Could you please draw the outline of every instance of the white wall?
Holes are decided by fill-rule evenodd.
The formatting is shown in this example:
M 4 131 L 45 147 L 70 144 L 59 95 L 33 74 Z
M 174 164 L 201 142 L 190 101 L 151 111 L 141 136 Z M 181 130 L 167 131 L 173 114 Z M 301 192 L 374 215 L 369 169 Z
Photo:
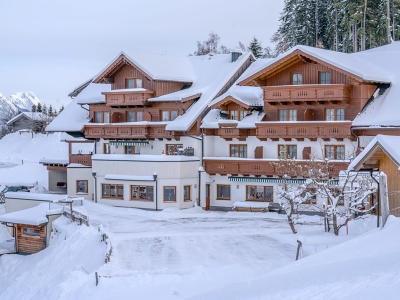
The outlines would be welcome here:
M 91 167 L 67 167 L 67 194 L 70 196 L 75 196 L 84 197 L 84 199 L 88 200 L 92 200 L 94 196 L 92 169 Z M 88 182 L 88 193 L 86 194 L 77 194 L 77 186 L 76 184 L 78 180 L 87 180 Z

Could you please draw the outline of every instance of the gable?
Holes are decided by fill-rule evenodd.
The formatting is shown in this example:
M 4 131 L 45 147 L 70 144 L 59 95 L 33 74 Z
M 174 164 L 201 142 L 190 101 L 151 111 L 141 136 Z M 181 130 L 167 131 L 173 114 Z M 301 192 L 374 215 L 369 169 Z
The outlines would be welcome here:
M 297 68 L 305 70 L 319 69 L 324 70 L 332 70 L 340 82 L 348 80 L 360 82 L 364 80 L 359 76 L 340 68 L 319 58 L 313 56 L 298 49 L 297 49 L 282 57 L 271 62 L 269 65 L 238 83 L 241 85 L 260 86 L 271 85 L 273 84 L 268 84 L 268 80 L 278 77 L 285 72 L 288 72 L 292 68 Z M 288 85 L 292 83 L 284 83 Z
M 215 103 L 211 106 L 211 109 L 219 108 L 222 106 L 226 106 L 233 102 L 234 103 L 241 107 L 246 108 L 244 109 L 248 109 L 250 108 L 248 104 L 244 103 L 241 101 L 231 96 L 228 96 Z

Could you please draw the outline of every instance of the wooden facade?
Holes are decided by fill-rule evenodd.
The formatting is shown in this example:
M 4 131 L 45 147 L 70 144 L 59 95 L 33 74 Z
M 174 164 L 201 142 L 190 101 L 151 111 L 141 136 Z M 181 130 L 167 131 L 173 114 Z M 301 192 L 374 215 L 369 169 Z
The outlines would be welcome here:
M 39 226 L 16 224 L 16 233 L 17 253 L 26 253 L 31 254 L 36 253 L 42 250 L 46 247 L 46 225 Z M 34 232 L 38 234 L 37 236 L 27 234 L 27 231 Z

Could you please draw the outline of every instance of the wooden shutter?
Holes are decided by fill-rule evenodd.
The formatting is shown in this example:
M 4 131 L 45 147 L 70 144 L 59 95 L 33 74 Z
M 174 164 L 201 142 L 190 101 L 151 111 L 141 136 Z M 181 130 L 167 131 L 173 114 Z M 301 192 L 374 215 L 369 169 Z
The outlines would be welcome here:
M 303 159 L 310 159 L 311 155 L 311 147 L 304 147 L 303 149 L 302 156 L 303 154 Z
M 255 148 L 254 153 L 254 158 L 259 159 L 263 158 L 263 146 L 259 146 Z

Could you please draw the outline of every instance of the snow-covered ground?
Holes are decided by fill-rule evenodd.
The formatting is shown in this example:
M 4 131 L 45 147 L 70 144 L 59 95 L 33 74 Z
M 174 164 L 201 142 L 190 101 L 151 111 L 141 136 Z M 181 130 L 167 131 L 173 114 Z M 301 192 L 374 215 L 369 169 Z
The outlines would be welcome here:
M 209 212 L 196 208 L 181 211 L 170 209 L 160 212 L 154 212 L 114 207 L 84 202 L 90 218 L 90 227 L 71 224 L 64 216 L 54 223 L 57 231 L 48 248 L 37 254 L 28 256 L 6 255 L 0 257 L 0 299 L 132 299 L 136 299 L 322 299 L 369 299 L 370 295 L 384 299 L 397 299 L 396 292 L 400 292 L 400 262 L 396 262 L 400 254 L 400 241 L 394 237 L 400 229 L 400 220 L 392 218 L 384 230 L 374 229 L 376 218 L 368 218 L 349 225 L 349 236 L 344 229 L 341 236 L 336 237 L 331 233 L 324 233 L 320 217 L 305 217 L 297 235 L 292 234 L 283 216 L 275 213 Z M 100 239 L 100 234 L 97 230 L 101 224 L 112 242 L 113 250 L 110 263 L 104 264 L 105 245 Z M 295 262 L 297 239 L 304 241 L 303 258 Z M 95 286 L 95 271 L 99 276 L 99 286 Z

